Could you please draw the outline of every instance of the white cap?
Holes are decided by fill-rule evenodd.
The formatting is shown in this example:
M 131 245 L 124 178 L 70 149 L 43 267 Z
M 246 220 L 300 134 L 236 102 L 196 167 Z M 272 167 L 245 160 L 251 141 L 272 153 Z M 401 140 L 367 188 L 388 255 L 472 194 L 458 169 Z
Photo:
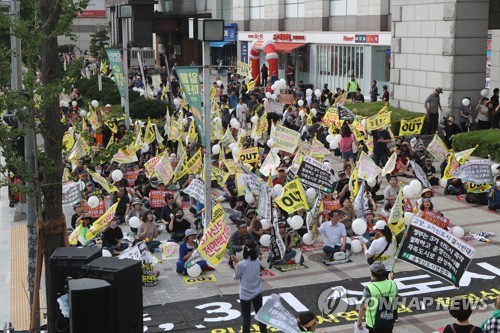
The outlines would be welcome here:
M 381 220 L 379 221 L 377 221 L 374 227 L 374 229 L 379 230 L 384 230 L 387 225 L 385 221 Z

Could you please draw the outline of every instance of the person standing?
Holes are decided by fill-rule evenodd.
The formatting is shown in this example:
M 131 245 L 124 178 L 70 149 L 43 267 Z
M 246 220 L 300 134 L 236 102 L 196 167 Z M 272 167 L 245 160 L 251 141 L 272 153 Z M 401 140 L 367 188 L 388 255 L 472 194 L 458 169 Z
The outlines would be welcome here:
M 386 143 L 391 143 L 391 138 L 389 132 L 382 128 L 380 128 L 372 133 L 373 137 L 373 142 L 374 146 L 373 151 L 373 160 L 377 166 L 384 166 L 387 162 L 389 153 L 390 153 Z
M 262 305 L 263 300 L 262 293 L 262 279 L 260 273 L 260 262 L 258 259 L 258 254 L 255 242 L 251 242 L 243 247 L 243 260 L 236 265 L 235 270 L 234 279 L 240 281 L 240 290 L 239 292 L 243 321 L 242 333 L 250 333 L 251 319 L 251 305 L 253 304 L 255 314 L 259 311 Z M 259 328 L 261 333 L 267 333 L 267 325 L 263 323 L 259 322 Z
M 481 98 L 478 103 L 479 104 L 475 107 L 478 113 L 477 117 L 478 129 L 481 130 L 485 129 L 489 129 L 491 125 L 490 122 L 488 110 L 488 106 L 487 105 L 489 101 L 487 98 Z
M 387 85 L 383 85 L 383 90 L 382 101 L 385 102 L 389 102 L 389 93 Z
M 378 93 L 377 81 L 375 80 L 373 80 L 371 84 L 370 97 L 371 102 L 376 102 L 379 94 Z
M 380 220 L 376 222 L 373 229 L 375 232 L 375 240 L 371 243 L 369 247 L 363 242 L 361 242 L 366 258 L 374 262 L 378 261 L 384 264 L 387 272 L 391 272 L 395 260 L 394 256 L 396 252 L 396 241 L 390 229 L 387 225 L 385 221 Z
M 500 331 L 500 297 L 499 295 L 496 299 L 495 305 L 495 309 L 491 317 L 486 320 L 481 326 L 481 327 L 485 333 L 499 333 Z
M 469 105 L 466 106 L 462 104 L 461 106 L 460 115 L 460 126 L 462 130 L 462 132 L 468 132 L 472 123 L 472 112 L 470 102 L 470 98 L 468 97 L 463 98 L 469 100 Z
M 459 126 L 455 124 L 455 120 L 453 116 L 449 116 L 445 125 L 444 131 L 445 137 L 444 136 L 444 141 L 447 147 L 450 149 L 452 148 L 452 139 L 455 134 L 458 134 L 462 132 Z
M 479 327 L 475 326 L 469 323 L 469 318 L 472 314 L 473 304 L 466 298 L 461 298 L 457 297 L 452 299 L 451 303 L 449 307 L 449 312 L 452 317 L 458 322 L 445 326 L 443 333 L 481 333 L 484 331 Z
M 366 327 L 370 333 L 392 333 L 395 321 L 397 317 L 397 297 L 398 291 L 396 283 L 391 279 L 387 278 L 386 266 L 381 261 L 376 261 L 370 266 L 371 276 L 371 282 L 365 287 L 361 301 L 357 322 L 357 327 L 360 331 L 363 326 L 363 317 L 365 317 L 366 323 Z
M 434 90 L 434 92 L 424 101 L 424 106 L 428 116 L 429 125 L 429 129 L 427 134 L 433 134 L 437 131 L 438 127 L 439 117 L 439 109 L 442 113 L 442 108 L 440 102 L 440 94 L 444 91 L 439 87 Z
M 263 63 L 260 73 L 261 71 L 261 80 L 262 86 L 266 86 L 268 81 L 268 69 L 266 65 L 264 64 Z
M 347 98 L 349 99 L 353 97 L 356 93 L 357 89 L 360 88 L 358 81 L 356 79 L 354 74 L 352 74 L 350 79 L 347 84 L 347 91 L 348 93 Z

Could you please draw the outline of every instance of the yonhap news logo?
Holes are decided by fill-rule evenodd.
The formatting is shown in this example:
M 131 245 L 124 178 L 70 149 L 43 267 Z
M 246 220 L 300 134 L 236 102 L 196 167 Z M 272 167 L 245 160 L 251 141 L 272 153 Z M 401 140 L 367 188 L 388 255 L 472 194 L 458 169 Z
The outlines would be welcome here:
M 323 291 L 320 295 L 318 299 L 318 306 L 323 316 L 341 313 L 346 311 L 349 305 L 347 297 L 347 291 L 344 287 L 338 286 L 337 287 L 329 288 Z

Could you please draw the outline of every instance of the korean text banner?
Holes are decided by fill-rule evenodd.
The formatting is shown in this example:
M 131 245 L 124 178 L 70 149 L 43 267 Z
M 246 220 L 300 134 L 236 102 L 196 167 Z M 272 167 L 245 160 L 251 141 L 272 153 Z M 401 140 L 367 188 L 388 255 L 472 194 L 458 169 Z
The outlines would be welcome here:
M 203 128 L 202 101 L 202 96 L 200 88 L 200 80 L 199 71 L 198 67 L 188 66 L 190 67 L 177 67 L 177 74 L 178 74 L 180 83 L 190 106 L 201 141 L 202 147 L 205 147 L 205 137 Z
M 418 117 L 418 118 L 407 120 L 401 119 L 401 121 L 399 133 L 400 136 L 407 136 L 416 134 L 420 134 L 422 129 L 425 118 L 426 117 Z
M 295 150 L 299 142 L 300 138 L 300 133 L 294 130 L 285 127 L 280 125 L 278 125 L 271 135 L 271 139 L 272 139 L 274 143 L 274 147 L 289 153 L 294 153 Z
M 230 236 L 230 228 L 224 223 L 224 210 L 220 203 L 214 207 L 212 214 L 212 220 L 206 229 L 199 244 L 198 249 L 201 256 L 214 266 L 218 265 L 224 257 L 225 252 Z
M 473 257 L 475 252 L 474 248 L 456 237 L 446 230 L 419 217 L 414 216 L 410 225 L 406 236 L 400 250 L 398 258 L 410 263 L 442 278 L 450 282 L 458 288 L 462 276 L 466 271 Z
M 110 62 L 110 66 L 113 73 L 114 78 L 121 97 L 125 99 L 125 86 L 129 82 L 126 82 L 124 77 L 123 70 L 121 51 L 117 49 L 108 49 L 106 51 L 108 58 Z

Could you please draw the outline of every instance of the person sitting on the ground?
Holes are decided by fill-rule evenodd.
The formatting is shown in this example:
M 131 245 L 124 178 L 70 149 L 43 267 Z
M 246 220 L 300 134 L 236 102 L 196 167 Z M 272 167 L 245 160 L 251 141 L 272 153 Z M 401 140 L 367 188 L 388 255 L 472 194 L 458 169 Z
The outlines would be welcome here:
M 495 308 L 493 312 L 493 315 L 485 321 L 482 323 L 481 327 L 484 333 L 499 333 L 500 331 L 500 296 L 497 296 L 495 304 Z
M 472 313 L 472 305 L 468 298 L 460 298 L 458 297 L 453 299 L 450 305 L 449 310 L 450 315 L 455 318 L 458 322 L 445 326 L 443 333 L 481 333 L 484 331 L 482 329 L 469 323 L 468 320 Z
M 434 210 L 434 206 L 430 198 L 423 198 L 422 203 L 419 207 L 419 209 L 416 215 L 420 217 L 422 217 L 425 213 L 426 212 L 435 212 Z
M 488 208 L 491 210 L 495 210 L 498 212 L 500 209 L 500 178 L 498 175 L 495 180 L 495 186 L 491 188 L 488 194 Z
M 136 217 L 141 218 L 146 210 L 143 206 L 143 205 L 142 201 L 138 198 L 134 199 L 134 200 L 132 204 L 132 208 L 127 215 L 125 219 L 125 223 L 129 223 L 130 219 L 131 218 L 135 216 Z M 133 227 L 130 228 L 132 232 L 137 233 L 137 228 L 132 228 Z
M 265 234 L 269 234 L 272 227 L 272 225 L 271 224 L 267 230 L 263 229 L 261 222 L 254 210 L 252 210 L 253 212 L 249 215 L 251 216 L 250 223 L 248 229 L 248 230 L 252 235 L 256 241 L 256 242 L 260 242 L 260 237 Z M 248 217 L 248 212 L 247 215 Z
M 467 193 L 466 192 L 463 183 L 460 178 L 454 178 L 448 180 L 444 192 L 445 195 L 456 195 L 456 196 Z
M 197 233 L 194 229 L 187 229 L 185 232 L 185 236 L 183 240 L 179 246 L 179 257 L 176 263 L 176 273 L 187 275 L 187 269 L 185 266 L 186 263 L 190 258 L 197 244 L 195 242 L 196 237 Z M 200 260 L 195 263 L 201 267 L 203 271 L 211 270 L 205 260 Z
M 279 222 L 279 235 L 282 239 L 286 250 L 284 255 L 283 258 L 279 259 L 273 261 L 273 265 L 281 265 L 286 264 L 295 257 L 296 253 L 296 251 L 292 249 L 292 239 L 291 235 L 287 232 L 286 228 L 286 224 L 283 222 Z
M 345 252 L 347 257 L 349 256 L 349 252 L 351 245 L 347 243 L 347 234 L 345 226 L 340 221 L 340 214 L 338 210 L 331 210 L 328 215 L 330 220 L 324 221 L 318 229 L 319 233 L 324 236 L 324 244 L 323 251 L 327 256 L 327 260 L 331 261 L 333 259 L 333 255 L 337 252 Z
M 341 218 L 339 222 L 343 223 L 346 229 L 347 236 L 353 236 L 354 234 L 353 230 L 352 229 L 352 222 L 357 218 L 357 214 L 354 208 L 353 207 L 351 200 L 348 198 L 344 198 L 341 202 L 342 207 L 339 211 Z
M 430 198 L 434 197 L 434 192 L 432 189 L 428 188 L 424 188 L 422 191 L 421 196 L 416 202 L 416 207 L 421 207 L 419 206 L 423 203 L 423 199 L 426 198 Z
M 113 255 L 115 254 L 119 254 L 130 246 L 128 243 L 123 243 L 122 241 L 123 237 L 123 233 L 121 229 L 118 225 L 117 219 L 113 218 L 102 234 L 102 247 L 107 250 Z
M 177 208 L 173 213 L 171 218 L 171 222 L 168 227 L 169 232 L 171 233 L 171 237 L 170 241 L 173 241 L 177 243 L 181 242 L 185 236 L 185 231 L 191 228 L 191 223 L 184 218 L 184 213 L 182 208 Z
M 387 186 L 384 191 L 385 202 L 384 209 L 388 211 L 390 211 L 390 210 L 394 204 L 394 203 L 399 192 L 399 188 L 398 180 L 397 176 L 392 175 L 394 176 L 390 176 L 389 182 L 391 186 Z
M 410 166 L 408 157 L 404 156 L 402 150 L 397 150 L 397 157 L 395 169 L 393 170 L 391 174 L 397 176 L 403 176 L 411 178 L 413 177 L 413 171 L 411 167 Z
M 246 244 L 255 243 L 255 241 L 252 235 L 249 231 L 246 223 L 241 223 L 238 227 L 236 231 L 232 234 L 230 239 L 228 248 L 230 255 L 229 262 L 229 266 L 234 269 L 234 263 L 239 261 L 238 260 L 236 255 L 238 252 L 242 253 L 243 249 Z M 260 254 L 260 250 L 257 246 L 257 253 Z
M 147 247 L 150 252 L 154 252 L 158 248 L 161 243 L 155 239 L 158 235 L 158 231 L 156 225 L 153 223 L 154 219 L 154 215 L 152 211 L 146 211 L 141 218 L 141 222 L 139 226 L 136 239 L 138 240 L 145 241 Z
M 432 160 L 429 158 L 425 158 L 425 163 L 422 169 L 426 175 L 427 179 L 431 185 L 436 186 L 434 185 L 439 185 L 439 178 L 436 177 L 436 170 L 434 166 L 432 164 Z

